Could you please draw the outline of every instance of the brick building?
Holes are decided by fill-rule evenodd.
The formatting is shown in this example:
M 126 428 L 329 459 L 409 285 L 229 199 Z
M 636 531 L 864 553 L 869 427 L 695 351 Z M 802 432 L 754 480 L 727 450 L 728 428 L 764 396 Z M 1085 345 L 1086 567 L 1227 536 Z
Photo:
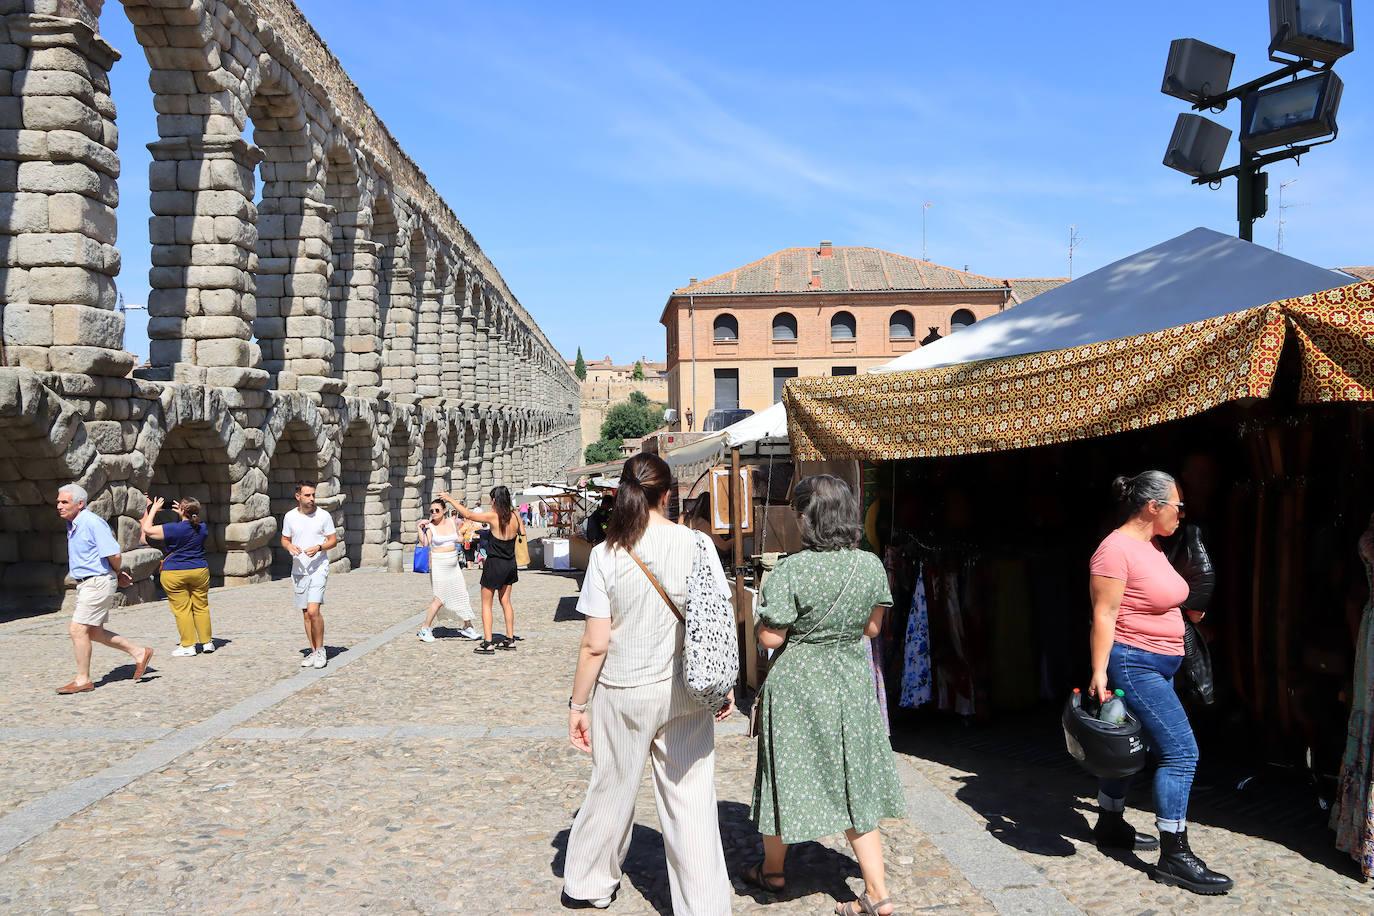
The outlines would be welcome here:
M 659 320 L 666 327 L 668 400 L 681 417 L 678 428 L 685 429 L 688 409 L 698 430 L 710 409 L 743 408 L 758 412 L 780 400 L 785 380 L 799 376 L 856 374 L 1014 305 L 1066 281 L 1062 279 L 996 279 L 869 247 L 837 247 L 824 240 L 818 248 L 788 248 L 728 272 L 673 291 Z

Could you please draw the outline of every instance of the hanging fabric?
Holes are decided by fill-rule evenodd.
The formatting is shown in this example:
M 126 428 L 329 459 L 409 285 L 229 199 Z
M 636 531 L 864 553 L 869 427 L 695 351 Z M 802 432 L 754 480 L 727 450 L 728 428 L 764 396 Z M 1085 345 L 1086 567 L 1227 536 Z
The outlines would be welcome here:
M 918 567 L 906 634 L 904 663 L 899 701 L 900 707 L 915 708 L 930 702 L 932 697 L 931 663 L 929 629 L 929 614 L 924 582 L 923 569 Z

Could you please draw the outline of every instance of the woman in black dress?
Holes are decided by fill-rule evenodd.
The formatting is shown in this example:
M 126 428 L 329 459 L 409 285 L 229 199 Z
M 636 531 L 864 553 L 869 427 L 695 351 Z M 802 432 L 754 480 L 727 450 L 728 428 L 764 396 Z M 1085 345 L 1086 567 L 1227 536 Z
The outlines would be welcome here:
M 454 506 L 462 517 L 471 521 L 484 523 L 490 526 L 490 544 L 481 577 L 483 640 L 474 650 L 477 654 L 492 655 L 496 649 L 513 650 L 520 637 L 515 635 L 515 613 L 511 597 L 512 586 L 518 579 L 518 570 L 515 558 L 516 537 L 525 535 L 524 523 L 514 510 L 509 489 L 504 486 L 497 486 L 490 491 L 492 511 L 473 512 L 457 502 L 446 492 L 439 494 L 439 498 Z M 499 638 L 493 639 L 493 602 L 498 596 L 503 609 L 506 633 Z

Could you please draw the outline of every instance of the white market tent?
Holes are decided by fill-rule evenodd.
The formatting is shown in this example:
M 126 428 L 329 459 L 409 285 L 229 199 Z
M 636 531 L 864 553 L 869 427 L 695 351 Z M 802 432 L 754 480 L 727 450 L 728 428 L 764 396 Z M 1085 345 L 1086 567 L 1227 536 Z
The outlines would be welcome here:
M 869 371 L 878 373 L 937 368 L 995 358 L 1058 350 L 1172 328 L 1289 298 L 1343 286 L 1352 282 L 1347 276 L 1205 228 L 1198 228 L 1115 262 L 909 353 Z
M 786 441 L 788 435 L 786 414 L 783 404 L 779 402 L 759 413 L 754 414 L 726 428 L 678 448 L 665 452 L 660 456 L 681 476 L 693 476 L 691 472 L 694 468 L 698 474 L 718 462 L 731 448 L 742 447 L 770 440 Z

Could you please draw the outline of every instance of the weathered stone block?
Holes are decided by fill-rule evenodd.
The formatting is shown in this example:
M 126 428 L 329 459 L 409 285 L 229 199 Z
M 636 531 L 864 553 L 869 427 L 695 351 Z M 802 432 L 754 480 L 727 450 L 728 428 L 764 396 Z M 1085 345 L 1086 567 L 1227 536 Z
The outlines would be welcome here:
M 78 194 L 55 194 L 46 197 L 48 226 L 52 232 L 68 232 L 79 233 L 102 242 L 113 243 L 117 236 L 117 223 L 114 209 L 88 197 Z
M 81 267 L 49 266 L 33 268 L 28 275 L 28 297 L 31 302 L 50 304 L 76 304 L 98 306 L 114 293 L 113 280 L 100 272 Z
M 7 346 L 14 345 L 48 346 L 53 343 L 52 307 L 48 305 L 32 304 L 13 304 L 5 307 L 3 319 L 4 342 Z
M 78 98 L 60 97 L 46 97 L 20 98 L 22 125 L 25 129 L 49 131 L 73 130 L 99 142 L 103 135 L 102 119 L 99 113 Z
M 124 327 L 124 315 L 118 312 L 82 305 L 60 304 L 53 307 L 53 337 L 55 345 L 72 345 L 82 347 L 95 347 L 119 350 L 122 346 Z
M 183 332 L 186 336 L 201 340 L 221 338 L 239 338 L 245 340 L 249 339 L 249 327 L 242 319 L 235 317 L 192 317 L 185 320 Z
M 196 345 L 196 363 L 201 366 L 248 367 L 251 363 L 251 350 L 246 340 L 220 338 L 212 340 L 199 340 Z
M 19 236 L 16 245 L 18 265 L 28 267 L 55 266 L 85 268 L 103 272 L 104 256 L 99 241 L 78 233 L 41 233 L 31 232 Z

